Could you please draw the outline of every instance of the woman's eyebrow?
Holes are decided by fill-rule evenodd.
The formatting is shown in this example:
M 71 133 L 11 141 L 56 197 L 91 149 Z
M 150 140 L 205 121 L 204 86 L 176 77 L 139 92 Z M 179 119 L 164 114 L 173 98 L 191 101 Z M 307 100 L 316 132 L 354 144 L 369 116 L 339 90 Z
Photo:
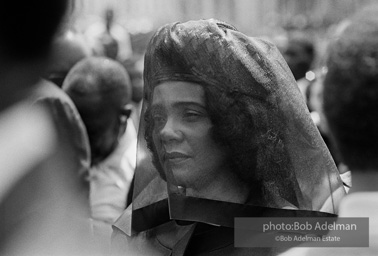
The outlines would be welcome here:
M 192 106 L 199 107 L 205 109 L 205 105 L 201 104 L 201 103 L 193 101 L 177 101 L 179 102 L 175 102 L 170 106 L 175 107 L 185 107 Z
M 184 107 L 193 106 L 205 109 L 205 105 L 198 102 L 192 101 L 176 101 L 178 102 L 173 102 L 169 105 L 174 108 Z M 160 111 L 164 109 L 165 108 L 162 103 L 156 103 L 151 105 L 151 110 L 154 111 Z

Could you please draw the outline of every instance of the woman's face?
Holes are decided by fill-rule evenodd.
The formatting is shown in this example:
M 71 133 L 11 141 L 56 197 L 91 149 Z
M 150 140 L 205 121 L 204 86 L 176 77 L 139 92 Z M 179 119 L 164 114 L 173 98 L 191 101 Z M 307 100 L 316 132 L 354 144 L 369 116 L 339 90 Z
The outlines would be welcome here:
M 151 109 L 151 117 L 154 123 L 153 134 L 153 141 L 160 163 L 169 179 L 168 172 L 172 172 L 175 180 L 169 180 L 177 185 L 189 188 L 200 189 L 210 183 L 218 173 L 218 175 L 222 172 L 225 167 L 225 152 L 213 140 L 210 133 L 212 127 L 212 123 L 206 109 L 204 90 L 201 85 L 193 83 L 177 81 L 170 81 L 162 83 L 155 87 L 152 98 Z

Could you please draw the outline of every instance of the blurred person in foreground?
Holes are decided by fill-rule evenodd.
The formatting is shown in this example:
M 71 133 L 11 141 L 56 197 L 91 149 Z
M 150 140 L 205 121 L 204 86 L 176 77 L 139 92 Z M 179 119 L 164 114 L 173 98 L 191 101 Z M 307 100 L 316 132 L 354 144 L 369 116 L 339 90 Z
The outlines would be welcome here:
M 293 76 L 282 56 L 274 45 L 258 38 L 249 38 L 227 23 L 211 19 L 169 24 L 159 29 L 148 45 L 144 65 L 144 97 L 138 141 L 137 163 L 133 202 L 113 225 L 112 246 L 115 255 L 238 255 L 242 254 L 265 255 L 275 255 L 287 248 L 243 248 L 234 246 L 234 217 L 266 217 L 335 216 L 339 200 L 345 193 L 337 170 L 326 147 L 313 123 Z M 323 206 L 328 197 L 333 199 L 331 205 Z
M 90 248 L 88 217 L 88 205 L 84 187 L 79 177 L 79 164 L 76 160 L 74 146 L 68 138 L 72 136 L 71 131 L 57 125 L 55 121 L 59 113 L 64 112 L 64 106 L 59 104 L 57 108 L 51 108 L 50 102 L 41 99 L 46 93 L 39 81 L 47 66 L 53 38 L 67 9 L 73 2 L 64 0 L 50 1 L 8 1 L 0 9 L 0 84 L 0 155 L 1 170 L 0 177 L 0 255 L 93 255 Z M 33 38 L 26 42 L 24 38 Z
M 52 112 L 52 120 L 57 128 L 58 132 L 61 137 L 69 146 L 71 151 L 70 156 L 70 161 L 74 163 L 77 177 L 85 190 L 81 191 L 86 198 L 88 195 L 88 185 L 87 181 L 88 177 L 91 160 L 91 155 L 88 136 L 85 126 L 75 105 L 68 95 L 60 88 L 58 88 L 53 82 L 42 79 L 37 84 L 34 91 L 29 97 L 33 104 L 44 105 Z
M 128 74 L 121 64 L 113 60 L 102 57 L 91 57 L 78 62 L 69 73 L 64 81 L 63 88 L 75 103 L 87 129 L 91 150 L 91 167 L 89 172 L 91 216 L 94 221 L 95 233 L 100 235 L 104 243 L 110 243 L 111 224 L 119 217 L 126 207 L 126 198 L 135 169 L 136 147 L 137 135 L 132 122 L 129 118 L 131 113 L 131 102 L 132 88 Z
M 91 159 L 91 154 L 87 132 L 85 126 L 75 105 L 67 94 L 61 88 L 64 80 L 71 68 L 82 59 L 90 56 L 91 52 L 83 37 L 71 30 L 67 29 L 58 34 L 53 40 L 51 54 L 48 63 L 47 69 L 43 75 L 44 79 L 39 83 L 36 92 L 33 97 L 41 102 L 45 102 L 54 113 L 54 121 L 59 128 L 65 130 L 68 135 L 64 139 L 74 146 L 74 161 L 78 163 L 78 173 L 83 184 L 88 187 L 87 181 L 88 177 Z M 85 194 L 88 195 L 88 189 Z
M 369 6 L 348 20 L 348 24 L 338 37 L 331 44 L 328 50 L 327 65 L 327 72 L 324 79 L 323 104 L 324 113 L 333 139 L 340 153 L 341 159 L 352 172 L 352 185 L 348 195 L 341 201 L 339 217 L 369 217 L 369 230 L 363 230 L 369 233 L 369 247 L 355 248 L 294 248 L 283 255 L 378 255 L 378 158 L 377 154 L 378 150 L 378 49 L 378 6 Z M 358 242 L 359 237 L 355 237 Z M 333 234 L 332 230 L 329 235 Z

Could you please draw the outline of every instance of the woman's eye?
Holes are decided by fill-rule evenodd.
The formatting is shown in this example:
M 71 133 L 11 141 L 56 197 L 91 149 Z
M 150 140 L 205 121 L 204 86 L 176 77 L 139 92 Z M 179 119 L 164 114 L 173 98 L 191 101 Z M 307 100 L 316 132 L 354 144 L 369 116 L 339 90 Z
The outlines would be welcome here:
M 164 123 L 165 123 L 165 119 L 164 116 L 160 115 L 152 115 L 152 118 L 155 125 L 160 125 Z
M 203 116 L 200 112 L 194 111 L 185 111 L 183 114 L 184 119 L 188 120 L 189 121 L 194 121 Z
M 165 119 L 161 116 L 153 116 L 153 117 L 154 122 L 163 122 L 164 120 Z

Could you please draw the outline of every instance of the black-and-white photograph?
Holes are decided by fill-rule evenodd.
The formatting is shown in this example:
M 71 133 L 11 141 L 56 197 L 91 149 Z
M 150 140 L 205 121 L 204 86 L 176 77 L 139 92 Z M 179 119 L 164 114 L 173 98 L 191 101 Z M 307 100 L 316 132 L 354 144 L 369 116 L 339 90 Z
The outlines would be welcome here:
M 0 12 L 0 256 L 110 256 L 136 255 L 157 256 L 250 255 L 267 256 L 378 255 L 378 0 L 37 0 L 22 0 L 3 3 Z

